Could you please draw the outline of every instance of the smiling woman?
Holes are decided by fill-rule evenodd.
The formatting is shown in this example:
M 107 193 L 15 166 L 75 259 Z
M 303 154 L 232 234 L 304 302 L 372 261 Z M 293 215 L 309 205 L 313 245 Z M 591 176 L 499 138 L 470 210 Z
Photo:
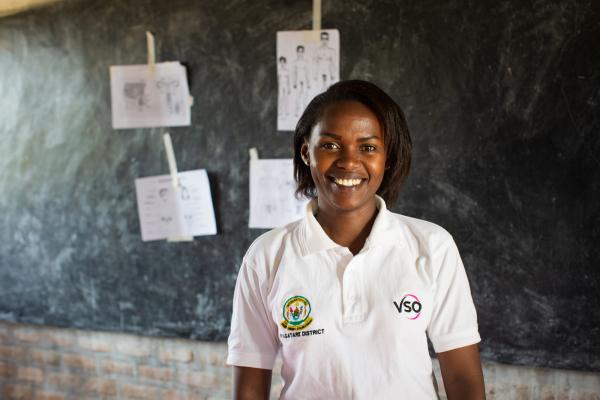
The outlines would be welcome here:
M 305 164 L 310 167 L 311 176 L 318 194 L 319 209 L 331 208 L 330 212 L 355 210 L 370 205 L 375 206 L 374 199 L 384 177 L 386 159 L 383 132 L 375 114 L 362 104 L 355 101 L 344 101 L 328 105 L 323 116 L 313 129 L 310 138 L 305 138 L 301 150 L 301 155 Z
M 448 399 L 484 399 L 484 386 L 477 344 L 480 340 L 476 315 L 465 271 L 451 235 L 435 224 L 390 212 L 385 205 L 397 196 L 410 168 L 411 140 L 402 110 L 390 97 L 375 85 L 362 81 L 343 81 L 332 86 L 308 105 L 297 126 L 294 141 L 294 164 L 298 193 L 312 197 L 304 219 L 267 233 L 258 238 L 246 254 L 237 281 L 229 342 L 228 364 L 235 366 L 234 394 L 236 399 L 268 399 L 273 364 L 278 353 L 282 355 L 284 386 L 281 399 L 434 399 L 438 396 L 427 344 L 428 336 L 438 356 Z
M 377 117 L 368 107 L 357 101 L 341 101 L 327 105 L 319 122 L 313 128 L 310 137 L 305 138 L 300 151 L 304 164 L 309 167 L 312 184 L 318 194 L 317 201 L 319 211 L 316 215 L 317 220 L 328 235 L 338 243 L 347 247 L 354 255 L 361 249 L 374 221 L 376 214 L 376 194 L 380 188 L 386 169 L 386 157 L 383 131 Z M 363 226 L 362 235 L 343 235 L 348 231 L 345 226 L 342 232 L 336 232 L 341 218 L 347 218 L 351 212 L 353 225 Z
M 311 171 L 303 162 L 306 155 L 303 151 L 303 147 L 313 136 L 315 130 L 324 129 L 323 124 L 335 122 L 344 104 L 353 103 L 355 108 L 361 108 L 360 114 L 356 117 L 362 118 L 361 123 L 371 125 L 362 127 L 371 130 L 371 134 L 364 137 L 377 135 L 385 143 L 378 143 L 378 147 L 385 146 L 386 171 L 377 192 L 388 202 L 393 202 L 398 195 L 401 186 L 407 177 L 410 169 L 412 145 L 405 117 L 399 106 L 383 91 L 369 82 L 357 80 L 341 82 L 332 86 L 325 92 L 314 98 L 301 117 L 296 128 L 294 140 L 294 156 L 295 174 L 298 185 L 298 192 L 310 197 L 316 197 L 315 186 Z M 360 129 L 358 120 L 355 129 Z

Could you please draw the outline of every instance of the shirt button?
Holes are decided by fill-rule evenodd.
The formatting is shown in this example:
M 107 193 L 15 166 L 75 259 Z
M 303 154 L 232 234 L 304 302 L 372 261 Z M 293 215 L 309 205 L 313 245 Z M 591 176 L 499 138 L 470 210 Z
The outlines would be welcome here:
M 350 295 L 349 298 L 352 302 L 353 301 L 356 299 L 356 296 L 354 295 Z

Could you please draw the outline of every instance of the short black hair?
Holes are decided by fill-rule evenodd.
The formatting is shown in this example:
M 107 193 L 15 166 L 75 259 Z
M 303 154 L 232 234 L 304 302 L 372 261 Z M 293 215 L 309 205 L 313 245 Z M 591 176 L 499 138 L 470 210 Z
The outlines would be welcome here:
M 301 151 L 304 142 L 309 140 L 313 128 L 322 117 L 326 107 L 337 102 L 348 101 L 357 101 L 369 108 L 377 117 L 383 130 L 386 153 L 386 170 L 381 184 L 377 192 L 388 204 L 395 201 L 409 173 L 411 164 L 412 142 L 404 114 L 401 108 L 390 96 L 377 86 L 369 82 L 361 80 L 348 80 L 339 82 L 331 86 L 324 92 L 316 96 L 305 109 L 296 126 L 294 137 L 294 174 L 297 185 L 296 194 L 308 197 L 317 197 L 316 188 L 311 175 L 310 167 L 305 164 L 302 158 Z
M 296 48 L 296 52 L 298 52 L 301 48 L 304 52 L 305 49 L 303 45 L 298 45 Z
M 325 37 L 325 38 L 329 38 L 329 33 L 327 32 L 321 32 L 320 37 L 321 39 Z

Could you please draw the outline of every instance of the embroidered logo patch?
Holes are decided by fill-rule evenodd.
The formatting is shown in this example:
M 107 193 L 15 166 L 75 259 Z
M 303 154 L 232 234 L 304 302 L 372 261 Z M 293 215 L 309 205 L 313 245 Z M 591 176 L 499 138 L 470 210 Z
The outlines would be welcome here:
M 296 331 L 301 330 L 309 326 L 313 319 L 310 315 L 311 311 L 311 306 L 309 300 L 302 296 L 294 296 L 286 300 L 283 307 L 283 319 L 281 322 L 281 326 L 287 330 L 292 331 Z
M 416 295 L 410 293 L 403 296 L 399 304 L 395 300 L 393 302 L 399 314 L 404 314 L 409 320 L 416 320 L 420 316 L 422 308 L 422 304 Z

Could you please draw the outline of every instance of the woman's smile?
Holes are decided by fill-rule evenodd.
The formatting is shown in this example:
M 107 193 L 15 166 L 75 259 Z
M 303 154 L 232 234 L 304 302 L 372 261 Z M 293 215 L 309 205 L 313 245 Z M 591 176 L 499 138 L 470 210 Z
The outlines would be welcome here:
M 375 209 L 375 196 L 384 177 L 386 157 L 383 134 L 380 123 L 374 113 L 362 103 L 354 101 L 341 101 L 330 105 L 324 111 L 322 118 L 315 126 L 308 141 L 303 146 L 303 154 L 309 162 L 312 177 L 316 187 L 320 212 L 340 212 L 357 210 L 366 207 Z
M 346 188 L 355 188 L 363 182 L 365 181 L 364 179 L 356 178 L 343 178 L 333 177 L 333 176 L 329 178 L 337 185 Z

